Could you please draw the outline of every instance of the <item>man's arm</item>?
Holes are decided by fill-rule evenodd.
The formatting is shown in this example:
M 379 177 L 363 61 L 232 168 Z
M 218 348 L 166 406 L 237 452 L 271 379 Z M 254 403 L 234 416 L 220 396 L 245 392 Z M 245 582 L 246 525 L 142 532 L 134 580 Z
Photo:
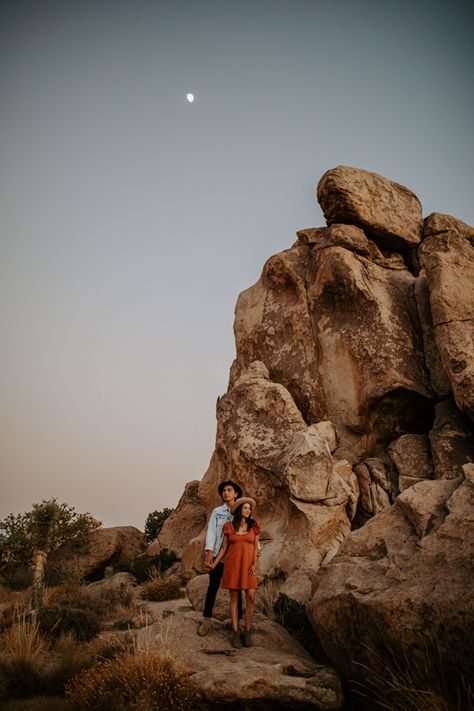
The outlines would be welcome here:
M 210 567 L 213 557 L 213 550 L 216 542 L 217 528 L 217 518 L 216 509 L 214 509 L 211 514 L 209 521 L 206 535 L 205 546 L 205 551 L 204 564 L 205 568 Z

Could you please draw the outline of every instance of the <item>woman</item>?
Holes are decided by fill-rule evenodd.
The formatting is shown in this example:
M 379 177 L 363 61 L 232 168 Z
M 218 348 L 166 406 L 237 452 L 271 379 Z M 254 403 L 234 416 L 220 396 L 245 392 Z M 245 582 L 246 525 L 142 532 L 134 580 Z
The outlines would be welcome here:
M 224 566 L 224 571 L 221 583 L 221 587 L 230 591 L 230 610 L 232 629 L 232 646 L 240 649 L 242 645 L 238 629 L 238 601 L 241 589 L 245 591 L 246 599 L 244 638 L 244 645 L 248 647 L 252 646 L 251 629 L 254 611 L 256 591 L 258 586 L 257 573 L 258 547 L 260 528 L 258 522 L 251 517 L 256 505 L 254 499 L 247 497 L 241 497 L 236 500 L 232 506 L 233 521 L 225 524 L 223 529 L 224 537 L 221 548 L 211 567 L 213 569 L 225 555 Z

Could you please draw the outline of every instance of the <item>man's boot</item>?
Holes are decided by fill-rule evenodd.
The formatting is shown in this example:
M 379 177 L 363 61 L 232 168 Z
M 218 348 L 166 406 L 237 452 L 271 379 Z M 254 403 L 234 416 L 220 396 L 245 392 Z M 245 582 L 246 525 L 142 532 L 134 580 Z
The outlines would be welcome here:
M 198 635 L 202 637 L 207 636 L 210 631 L 212 626 L 211 619 L 206 617 L 203 620 L 200 624 L 198 630 Z

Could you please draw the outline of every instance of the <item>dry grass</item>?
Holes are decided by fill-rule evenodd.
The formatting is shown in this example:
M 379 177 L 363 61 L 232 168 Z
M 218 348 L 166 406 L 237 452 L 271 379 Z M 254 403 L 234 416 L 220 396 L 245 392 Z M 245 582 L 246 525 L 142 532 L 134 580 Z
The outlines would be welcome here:
M 30 615 L 22 614 L 18 614 L 12 626 L 3 632 L 0 643 L 2 651 L 1 658 L 10 662 L 20 660 L 27 660 L 35 664 L 43 658 L 48 648 L 48 646 L 43 637 L 40 633 L 37 621 Z
M 374 711 L 474 711 L 474 690 L 463 673 L 457 669 L 451 669 L 443 660 L 437 643 L 431 643 L 421 640 L 419 652 L 416 658 L 407 655 L 405 650 L 385 646 L 383 658 L 372 650 L 368 650 L 373 662 L 370 666 L 363 664 L 357 664 L 363 681 L 353 682 L 355 693 L 363 707 Z
M 279 578 L 267 578 L 259 588 L 257 599 L 257 609 L 271 619 L 276 620 L 274 607 L 279 595 L 280 589 L 283 583 L 283 580 Z
M 151 575 L 149 580 L 142 586 L 142 597 L 145 599 L 157 602 L 181 598 L 181 581 L 179 577 L 173 575 L 168 577 L 164 577 L 160 574 L 155 572 Z
M 186 672 L 169 657 L 163 655 L 156 651 L 142 650 L 122 655 L 96 666 L 72 680 L 66 687 L 66 699 L 73 709 L 80 711 L 125 711 L 132 708 L 136 711 L 190 711 L 198 706 L 198 694 L 188 679 Z

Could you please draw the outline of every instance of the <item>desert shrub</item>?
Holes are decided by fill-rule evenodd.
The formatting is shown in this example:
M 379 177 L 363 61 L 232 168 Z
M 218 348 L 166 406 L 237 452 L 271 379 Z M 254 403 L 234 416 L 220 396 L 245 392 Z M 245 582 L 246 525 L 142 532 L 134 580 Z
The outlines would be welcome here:
M 121 563 L 116 568 L 116 572 L 129 572 L 140 583 L 145 581 L 149 577 L 151 570 L 156 569 L 162 573 L 178 560 L 174 551 L 166 549 L 162 549 L 158 555 L 154 556 L 139 556 L 130 563 Z
M 111 581 L 104 582 L 98 586 L 85 587 L 80 585 L 75 582 L 68 581 L 49 590 L 44 601 L 49 605 L 58 605 L 62 607 L 71 607 L 94 613 L 100 615 L 105 615 L 111 612 L 119 606 L 129 608 L 133 601 L 133 593 L 130 587 L 124 583 L 116 584 Z
M 20 591 L 29 588 L 32 584 L 32 574 L 31 570 L 28 566 L 23 564 L 10 563 L 3 566 L 0 573 L 0 582 L 5 587 L 15 591 Z
M 176 576 L 164 577 L 159 574 L 152 574 L 149 580 L 144 585 L 142 591 L 142 597 L 151 601 L 163 601 L 181 598 L 181 580 Z
M 37 614 L 38 623 L 41 631 L 50 638 L 56 639 L 65 634 L 71 633 L 77 640 L 84 641 L 88 641 L 97 635 L 100 631 L 100 621 L 97 613 L 89 609 L 82 609 L 57 605 L 49 605 L 40 609 Z
M 156 510 L 148 514 L 145 524 L 144 530 L 148 543 L 150 543 L 156 539 L 159 534 L 164 523 L 174 510 L 169 508 L 165 508 L 160 511 Z
M 97 662 L 97 657 L 92 648 L 78 641 L 74 635 L 69 633 L 60 635 L 54 647 L 51 651 L 47 671 L 45 675 L 45 686 L 49 694 L 59 695 L 63 695 L 66 683 L 72 678 L 84 670 L 90 668 L 93 664 Z
M 156 652 L 147 652 L 125 654 L 96 666 L 74 678 L 66 687 L 66 699 L 74 710 L 81 711 L 128 711 L 132 708 L 136 711 L 190 711 L 197 708 L 198 697 L 185 672 L 171 658 L 163 656 Z

